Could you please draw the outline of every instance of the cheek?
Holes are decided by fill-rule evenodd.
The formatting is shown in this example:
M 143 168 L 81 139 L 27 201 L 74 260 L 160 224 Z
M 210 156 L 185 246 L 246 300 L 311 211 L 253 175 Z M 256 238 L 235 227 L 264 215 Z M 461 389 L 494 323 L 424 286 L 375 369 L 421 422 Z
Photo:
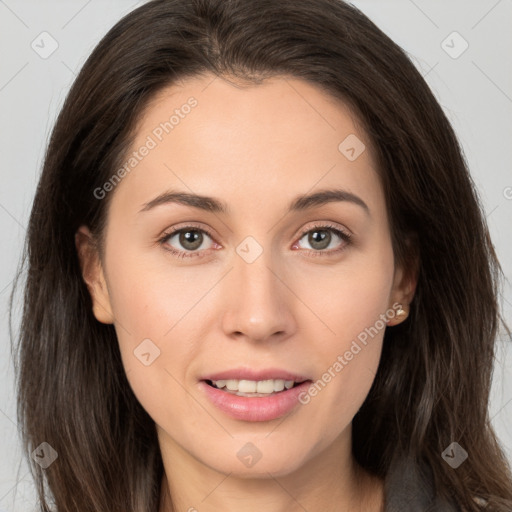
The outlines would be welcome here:
M 378 368 L 386 324 L 385 323 L 393 281 L 393 256 L 391 247 L 383 243 L 378 252 L 350 260 L 352 264 L 326 274 L 325 269 L 308 275 L 307 280 L 302 280 L 297 293 L 317 315 L 307 323 L 308 337 L 314 344 L 314 350 L 311 356 L 313 367 L 319 369 L 318 379 L 303 399 L 306 408 L 310 408 L 309 413 L 319 419 L 316 425 L 328 425 L 329 432 L 316 432 L 331 440 L 350 423 L 367 396 Z
M 111 261 L 117 256 L 115 265 L 111 265 L 109 275 L 109 292 L 115 319 L 115 326 L 125 373 L 137 398 L 149 413 L 158 411 L 170 396 L 179 397 L 180 383 L 185 381 L 185 370 L 197 355 L 198 346 L 195 340 L 201 339 L 194 330 L 201 323 L 197 316 L 201 308 L 194 307 L 211 286 L 208 282 L 191 281 L 184 278 L 183 273 L 153 267 L 146 261 L 141 265 L 142 257 L 131 257 L 126 251 L 122 256 L 113 254 Z
M 219 280 L 214 270 L 205 271 L 195 267 L 178 267 L 155 249 L 153 254 L 133 253 L 128 250 L 118 257 L 112 252 L 111 261 L 115 261 L 109 272 L 109 291 L 111 303 L 116 320 L 120 327 L 120 333 L 123 340 L 130 338 L 132 344 L 145 338 L 151 338 L 159 345 L 176 336 L 184 324 L 190 324 L 196 308 L 210 288 Z
M 320 293 L 318 288 L 314 294 L 307 295 L 309 304 L 319 312 L 317 321 L 313 318 L 309 323 L 309 338 L 314 344 L 314 367 L 335 376 L 330 379 L 328 374 L 324 379 L 334 384 L 329 384 L 329 388 L 343 388 L 343 396 L 348 397 L 362 396 L 371 383 L 377 370 L 385 326 L 385 322 L 381 317 L 388 308 L 390 285 L 388 279 L 368 273 L 364 276 L 349 276 L 335 287 L 331 285 L 328 293 Z
M 393 283 L 394 260 L 391 246 L 384 241 L 380 244 L 372 244 L 372 250 L 350 252 L 342 263 L 328 267 L 311 265 L 307 269 L 294 269 L 295 278 L 290 273 L 287 278 L 294 281 L 293 291 L 308 307 L 310 311 L 306 313 L 308 328 L 317 330 L 309 332 L 309 338 L 315 342 L 315 351 L 322 355 L 322 359 L 339 351 L 348 350 L 351 341 L 368 328 L 374 326 L 381 316 L 388 309 Z M 383 328 L 382 321 L 377 326 Z

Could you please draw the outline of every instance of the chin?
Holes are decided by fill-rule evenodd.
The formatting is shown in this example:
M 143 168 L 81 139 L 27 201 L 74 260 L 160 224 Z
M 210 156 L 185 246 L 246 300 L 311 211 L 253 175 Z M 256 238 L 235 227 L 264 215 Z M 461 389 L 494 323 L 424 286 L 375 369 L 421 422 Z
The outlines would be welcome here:
M 278 446 L 259 449 L 253 444 L 248 442 L 240 448 L 237 442 L 237 448 L 234 457 L 226 457 L 226 452 L 223 452 L 224 457 L 220 461 L 220 458 L 215 458 L 211 461 L 204 460 L 203 463 L 209 466 L 216 471 L 225 474 L 232 474 L 230 476 L 245 479 L 253 478 L 264 479 L 269 478 L 269 473 L 275 477 L 282 477 L 292 473 L 299 469 L 304 463 L 304 457 L 297 457 L 298 453 L 297 449 L 291 449 L 289 454 L 285 452 Z

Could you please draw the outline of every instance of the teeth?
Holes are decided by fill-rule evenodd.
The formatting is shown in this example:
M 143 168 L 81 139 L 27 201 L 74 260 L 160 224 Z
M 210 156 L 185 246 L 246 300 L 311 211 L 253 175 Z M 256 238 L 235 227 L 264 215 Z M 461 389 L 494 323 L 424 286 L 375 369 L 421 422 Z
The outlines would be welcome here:
M 256 391 L 259 393 L 272 393 L 274 390 L 274 382 L 271 378 L 270 380 L 260 381 L 259 380 L 256 384 Z M 241 381 L 244 382 L 248 382 L 246 381 Z
M 272 379 L 260 381 L 240 380 L 228 379 L 230 380 L 224 380 L 212 381 L 213 385 L 218 388 L 221 389 L 225 387 L 230 391 L 246 393 L 271 394 L 275 392 L 279 392 L 285 389 L 291 389 L 294 384 L 294 380 L 287 381 L 280 379 Z
M 254 381 L 244 380 L 240 380 L 238 384 L 238 391 L 245 393 L 255 393 L 257 388 L 258 383 Z
M 234 391 L 238 390 L 238 382 L 234 380 L 227 380 L 226 382 L 226 386 L 228 390 Z
M 274 391 L 277 392 L 282 391 L 284 388 L 284 381 L 279 379 L 274 381 Z

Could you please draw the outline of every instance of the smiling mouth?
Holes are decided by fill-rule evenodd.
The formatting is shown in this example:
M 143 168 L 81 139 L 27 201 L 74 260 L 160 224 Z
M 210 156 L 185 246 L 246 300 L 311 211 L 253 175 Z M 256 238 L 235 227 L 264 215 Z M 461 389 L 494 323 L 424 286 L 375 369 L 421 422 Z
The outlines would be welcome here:
M 236 396 L 249 397 L 267 397 L 283 393 L 307 381 L 285 381 L 281 379 L 270 379 L 262 381 L 236 380 L 231 379 L 229 380 L 219 380 L 215 381 L 209 380 L 204 381 L 210 386 L 214 388 Z

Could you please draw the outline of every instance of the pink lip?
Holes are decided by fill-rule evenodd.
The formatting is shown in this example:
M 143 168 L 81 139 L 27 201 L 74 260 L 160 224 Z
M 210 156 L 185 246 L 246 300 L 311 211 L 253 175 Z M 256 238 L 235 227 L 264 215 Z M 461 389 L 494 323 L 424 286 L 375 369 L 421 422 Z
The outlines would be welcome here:
M 247 421 L 269 421 L 280 417 L 292 411 L 299 403 L 299 395 L 307 391 L 312 382 L 308 380 L 290 389 L 282 391 L 267 397 L 248 397 L 238 396 L 211 386 L 206 381 L 201 381 L 199 384 L 201 390 L 213 404 L 226 414 L 235 419 Z
M 200 380 L 210 380 L 214 381 L 221 380 L 244 380 L 259 381 L 272 379 L 279 380 L 277 379 L 299 382 L 310 380 L 310 378 L 289 372 L 285 370 L 275 368 L 271 368 L 259 370 L 252 369 L 247 367 L 243 368 L 242 367 L 212 374 L 211 374 L 201 378 Z

